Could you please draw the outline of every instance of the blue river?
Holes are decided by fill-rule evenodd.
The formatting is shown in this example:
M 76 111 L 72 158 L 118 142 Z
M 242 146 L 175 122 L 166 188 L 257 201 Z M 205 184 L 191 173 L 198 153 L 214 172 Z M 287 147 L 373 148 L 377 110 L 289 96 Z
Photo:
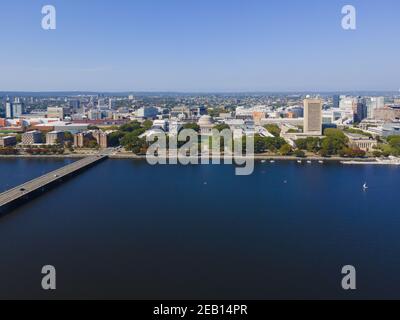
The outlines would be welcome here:
M 257 163 L 254 174 L 247 176 L 235 176 L 234 166 L 150 166 L 145 161 L 123 160 L 107 160 L 0 218 L 0 299 L 94 299 L 98 298 L 125 299 L 369 299 L 400 298 L 400 222 L 399 197 L 400 168 L 380 166 L 347 166 L 337 163 L 299 164 L 295 162 Z M 64 165 L 72 160 L 2 159 L 0 163 L 0 192 Z M 341 288 L 342 268 L 350 264 L 357 269 L 357 291 L 346 291 Z M 54 265 L 57 271 L 57 290 L 43 291 L 41 285 L 43 265 Z M 370 188 L 365 192 L 362 187 L 366 181 Z

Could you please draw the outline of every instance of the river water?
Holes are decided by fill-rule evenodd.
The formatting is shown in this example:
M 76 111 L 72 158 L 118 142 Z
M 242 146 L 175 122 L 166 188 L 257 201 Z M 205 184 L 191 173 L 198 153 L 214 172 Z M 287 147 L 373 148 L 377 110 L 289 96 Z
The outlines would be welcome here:
M 396 167 L 360 166 L 345 166 L 337 163 L 302 165 L 295 162 L 257 163 L 254 174 L 242 177 L 235 176 L 234 166 L 151 166 L 142 161 L 126 160 L 107 160 L 0 218 L 0 298 L 76 298 L 177 299 L 261 299 L 400 298 L 400 226 L 399 193 L 400 169 Z M 0 163 L 0 190 L 4 190 L 64 165 L 72 160 L 2 159 Z M 57 271 L 57 290 L 50 292 L 41 289 L 41 270 L 43 265 L 54 265 Z M 351 264 L 357 269 L 357 291 L 344 291 L 341 286 L 341 268 Z M 368 192 L 361 189 L 365 181 L 369 184 Z

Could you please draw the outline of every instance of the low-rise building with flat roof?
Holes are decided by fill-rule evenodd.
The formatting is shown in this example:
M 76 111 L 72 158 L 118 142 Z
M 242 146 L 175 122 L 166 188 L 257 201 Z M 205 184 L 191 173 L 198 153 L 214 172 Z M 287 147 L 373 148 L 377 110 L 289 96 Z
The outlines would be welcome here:
M 367 152 L 371 151 L 375 148 L 377 147 L 377 140 L 371 137 L 368 137 L 364 135 L 358 134 L 349 133 L 345 133 L 349 140 L 349 144 L 350 146 Z
M 34 131 L 30 131 L 23 134 L 22 135 L 22 144 L 25 145 L 37 144 L 42 143 L 42 134 L 40 131 L 36 131 L 36 130 Z
M 0 138 L 0 147 L 11 147 L 16 145 L 17 144 L 17 140 L 15 136 L 5 136 Z
M 53 132 L 48 132 L 46 135 L 46 143 L 47 145 L 64 144 L 64 132 L 58 131 L 51 131 Z

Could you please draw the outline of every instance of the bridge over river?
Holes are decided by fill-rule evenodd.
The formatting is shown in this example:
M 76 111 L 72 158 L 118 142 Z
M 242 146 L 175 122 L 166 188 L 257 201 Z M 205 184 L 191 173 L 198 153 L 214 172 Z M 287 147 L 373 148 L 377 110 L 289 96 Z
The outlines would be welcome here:
M 108 158 L 107 154 L 90 156 L 74 162 L 61 168 L 51 172 L 13 188 L 0 194 L 0 215 L 6 212 L 20 204 L 27 201 L 32 198 L 41 194 L 57 183 L 61 183 L 72 176 Z

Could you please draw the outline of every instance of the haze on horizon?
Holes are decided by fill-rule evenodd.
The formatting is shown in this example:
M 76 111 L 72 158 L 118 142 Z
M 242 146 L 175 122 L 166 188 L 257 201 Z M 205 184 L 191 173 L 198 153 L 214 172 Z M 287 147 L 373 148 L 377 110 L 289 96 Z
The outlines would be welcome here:
M 222 0 L 218 1 L 152 0 L 103 0 L 95 2 L 74 0 L 48 0 L 57 10 L 57 30 L 44 31 L 41 27 L 43 1 L 14 0 L 0 3 L 0 33 L 3 45 L 0 54 L 0 91 L 42 91 L 151 92 L 230 92 L 357 91 L 398 91 L 400 84 L 399 36 L 400 22 L 397 17 L 400 7 L 398 0 L 345 1 L 295 0 Z M 344 31 L 341 26 L 341 7 L 350 3 L 357 8 L 357 31 Z

